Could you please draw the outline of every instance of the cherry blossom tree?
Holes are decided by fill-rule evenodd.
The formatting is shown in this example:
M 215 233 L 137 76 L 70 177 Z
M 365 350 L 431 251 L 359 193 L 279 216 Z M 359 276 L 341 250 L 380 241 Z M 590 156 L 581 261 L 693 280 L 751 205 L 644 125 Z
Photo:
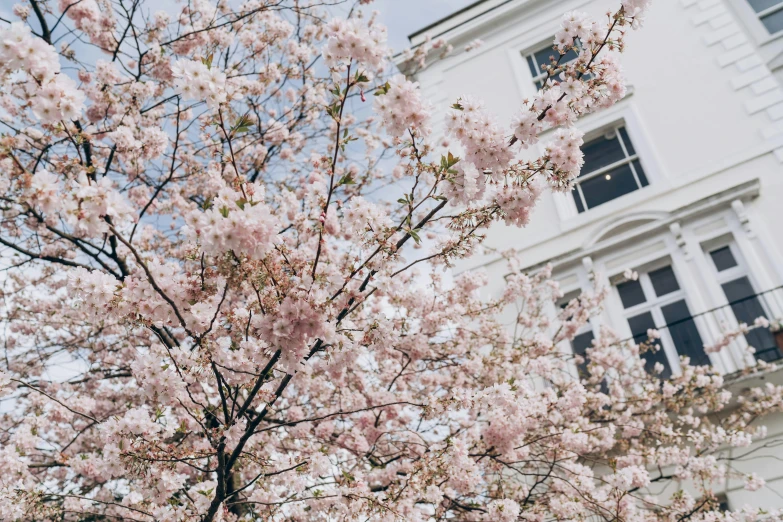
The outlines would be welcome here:
M 747 446 L 763 432 L 750 424 L 783 404 L 783 390 L 770 385 L 733 402 L 720 374 L 682 362 L 682 372 L 666 380 L 645 371 L 643 354 L 657 345 L 622 343 L 608 330 L 588 353 L 587 372 L 580 375 L 565 344 L 600 307 L 607 289 L 595 288 L 556 312 L 561 293 L 547 271 L 526 275 L 511 252 L 503 295 L 486 296 L 486 276 L 476 271 L 448 278 L 448 268 L 481 247 L 484 229 L 498 222 L 524 227 L 543 190 L 569 190 L 583 163 L 577 118 L 621 100 L 625 90 L 619 59 L 625 32 L 640 26 L 649 0 L 623 0 L 616 12 L 595 20 L 582 13 L 567 13 L 554 45 L 557 56 L 576 49 L 578 60 L 545 64 L 548 76 L 542 91 L 519 107 L 511 129 L 497 122 L 479 100 L 467 95 L 452 101 L 445 126 L 451 145 L 431 131 L 432 110 L 415 82 L 394 73 L 384 27 L 369 13 L 370 1 L 249 0 L 238 2 L 191 0 L 163 12 L 140 0 L 33 0 L 13 7 L 14 20 L 0 21 L 0 161 L 3 355 L 0 376 L 0 519 L 33 521 L 435 520 L 504 521 L 526 520 L 689 521 L 780 520 L 751 506 L 733 514 L 719 513 L 716 493 L 729 477 L 745 478 L 749 489 L 763 488 L 763 480 L 734 471 L 722 450 Z M 405 52 L 398 60 L 410 72 L 452 51 L 446 42 L 434 41 Z M 518 159 L 547 130 L 538 159 Z

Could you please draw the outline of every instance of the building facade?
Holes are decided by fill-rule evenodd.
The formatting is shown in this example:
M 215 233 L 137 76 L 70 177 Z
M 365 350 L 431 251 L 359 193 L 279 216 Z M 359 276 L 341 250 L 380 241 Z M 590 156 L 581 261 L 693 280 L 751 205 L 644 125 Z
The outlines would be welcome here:
M 760 360 L 783 363 L 783 335 L 774 328 L 783 317 L 783 34 L 783 0 L 662 0 L 653 4 L 642 31 L 628 33 L 623 62 L 629 93 L 612 108 L 580 119 L 578 125 L 585 133 L 585 165 L 573 193 L 545 193 L 526 228 L 494 226 L 487 235 L 488 251 L 519 250 L 530 272 L 550 262 L 567 298 L 598 284 L 611 288 L 604 310 L 565 349 L 582 354 L 605 324 L 625 338 L 645 339 L 648 328 L 660 329 L 662 350 L 647 361 L 663 363 L 666 373 L 679 372 L 679 356 L 716 366 L 736 394 L 763 381 L 783 383 L 783 372 L 773 369 L 742 377 L 742 372 Z M 410 36 L 414 46 L 427 36 L 446 38 L 457 50 L 478 37 L 485 42 L 477 51 L 457 53 L 416 74 L 424 93 L 439 108 L 449 107 L 461 95 L 472 94 L 486 101 L 487 108 L 508 125 L 524 99 L 535 94 L 542 82 L 539 64 L 547 62 L 562 13 L 572 10 L 586 11 L 596 18 L 617 8 L 617 0 L 484 0 L 473 4 Z M 731 509 L 747 505 L 765 508 L 783 508 L 783 449 L 783 416 L 773 414 L 763 419 L 769 437 L 755 446 L 754 459 L 737 463 L 738 471 L 759 473 L 767 482 L 765 489 L 752 493 L 744 490 L 741 482 L 726 484 L 726 500 Z M 502 291 L 504 262 L 499 255 L 489 253 L 468 259 L 457 270 L 486 269 L 491 276 L 490 292 Z M 705 352 L 704 345 L 712 345 L 743 321 L 752 329 L 715 354 Z M 639 281 L 625 281 L 622 275 L 629 268 L 639 272 Z M 434 116 L 436 134 L 442 134 L 443 114 Z M 752 327 L 756 317 L 766 317 L 773 325 Z

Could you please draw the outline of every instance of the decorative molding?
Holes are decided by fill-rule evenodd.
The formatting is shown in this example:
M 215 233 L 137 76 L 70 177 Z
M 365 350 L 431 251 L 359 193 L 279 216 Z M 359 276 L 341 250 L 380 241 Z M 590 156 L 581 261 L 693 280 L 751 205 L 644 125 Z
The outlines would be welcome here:
M 720 0 L 681 0 L 681 4 L 691 15 L 691 21 L 702 33 L 702 39 L 706 46 L 712 49 L 721 49 L 716 61 L 721 68 L 733 67 L 734 71 L 730 86 L 737 91 L 747 91 L 751 97 L 744 102 L 744 108 L 749 115 L 765 112 L 772 125 L 762 130 L 762 135 L 779 161 L 783 162 L 783 86 L 772 73 L 753 43 L 748 40 L 740 21 Z
M 593 282 L 595 277 L 594 268 L 594 264 L 592 259 L 590 256 L 586 256 L 581 259 L 582 264 L 588 275 L 588 279 Z
M 683 255 L 683 256 L 686 261 L 690 261 L 692 259 L 692 255 L 683 236 L 682 228 L 679 222 L 674 222 L 669 225 L 669 229 L 676 242 L 677 246 Z
M 736 199 L 731 202 L 731 206 L 741 225 L 747 234 L 749 238 L 754 238 L 756 234 L 752 226 L 751 222 L 744 204 L 740 199 Z
M 669 213 L 662 214 L 658 219 L 594 244 L 588 244 L 558 256 L 525 268 L 525 272 L 536 272 L 549 262 L 556 270 L 579 261 L 587 257 L 618 249 L 622 246 L 631 243 L 638 242 L 640 238 L 648 237 L 663 230 L 667 230 L 671 224 L 677 222 L 684 223 L 729 208 L 735 208 L 735 202 L 742 203 L 758 196 L 760 191 L 760 183 L 759 179 L 753 179 L 683 206 Z M 621 221 L 625 217 L 619 216 L 615 221 Z M 741 208 L 744 214 L 744 203 Z

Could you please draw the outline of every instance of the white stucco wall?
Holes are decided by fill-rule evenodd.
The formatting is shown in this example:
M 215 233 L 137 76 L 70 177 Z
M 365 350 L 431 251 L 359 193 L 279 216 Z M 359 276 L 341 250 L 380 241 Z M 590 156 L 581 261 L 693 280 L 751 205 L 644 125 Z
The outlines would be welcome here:
M 487 245 L 496 250 L 517 249 L 531 270 L 550 260 L 567 290 L 586 287 L 593 269 L 601 283 L 611 286 L 613 277 L 627 268 L 640 268 L 660 258 L 669 258 L 686 293 L 692 315 L 727 303 L 704 250 L 712 245 L 733 243 L 738 250 L 757 293 L 783 285 L 783 66 L 783 34 L 769 35 L 744 0 L 662 0 L 654 3 L 642 30 L 629 33 L 623 61 L 630 93 L 612 109 L 580 119 L 579 126 L 587 132 L 623 120 L 650 181 L 649 186 L 578 215 L 566 195 L 545 194 L 528 226 L 522 229 L 496 225 L 488 231 Z M 617 7 L 617 0 L 518 0 L 505 3 L 492 0 L 430 30 L 433 35 L 443 34 L 457 48 L 478 37 L 486 44 L 473 53 L 459 53 L 435 64 L 417 76 L 426 94 L 443 112 L 435 116 L 436 132 L 442 132 L 442 113 L 461 95 L 473 95 L 484 100 L 487 108 L 508 125 L 524 97 L 534 95 L 534 84 L 522 53 L 539 48 L 542 42 L 551 41 L 563 12 L 577 8 L 597 17 Z M 738 484 L 727 484 L 727 494 L 732 506 L 783 507 L 783 474 L 779 459 L 783 459 L 782 445 L 758 450 L 766 459 L 751 459 L 741 464 L 742 472 L 758 471 L 769 483 L 766 489 L 752 494 Z M 496 254 L 477 255 L 457 266 L 458 271 L 484 267 L 490 275 L 490 292 L 501 292 L 505 267 Z M 715 366 L 728 375 L 750 363 L 737 345 L 711 357 Z M 612 293 L 600 321 L 625 335 L 630 333 L 617 294 Z M 770 438 L 759 446 L 783 437 L 783 414 L 760 420 L 769 427 Z M 706 343 L 719 336 L 723 326 L 705 319 L 698 327 Z M 783 315 L 783 298 L 775 297 L 767 315 Z M 519 155 L 541 153 L 541 147 Z

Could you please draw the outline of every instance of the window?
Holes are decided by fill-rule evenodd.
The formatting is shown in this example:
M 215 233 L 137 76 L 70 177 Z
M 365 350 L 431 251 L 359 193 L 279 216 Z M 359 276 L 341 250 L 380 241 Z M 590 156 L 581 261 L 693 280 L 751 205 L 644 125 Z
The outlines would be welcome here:
M 626 317 L 635 343 L 648 342 L 647 330 L 656 328 L 661 334 L 661 339 L 653 342 L 654 349 L 641 354 L 646 361 L 645 368 L 650 373 L 657 362 L 663 365 L 662 379 L 672 375 L 672 368 L 677 367 L 676 359 L 680 355 L 689 357 L 694 365 L 709 364 L 709 359 L 704 351 L 701 337 L 689 310 L 684 293 L 679 284 L 672 266 L 668 265 L 640 275 L 637 281 L 627 281 L 616 285 L 620 300 L 626 311 Z
M 526 55 L 526 59 L 532 76 L 537 89 L 541 89 L 547 76 L 546 72 L 541 66 L 551 64 L 550 58 L 557 60 L 559 56 L 559 52 L 554 50 L 553 45 L 550 43 L 545 47 Z M 578 55 L 573 49 L 569 49 L 559 62 L 563 65 L 576 59 Z
M 739 263 L 735 245 L 731 244 L 709 251 L 709 255 L 718 274 L 718 282 L 721 286 L 731 309 L 737 321 L 747 324 L 751 329 L 745 336 L 746 342 L 756 350 L 755 357 L 770 362 L 783 358 L 783 354 L 777 344 L 774 337 L 768 328 L 758 327 L 753 327 L 755 319 L 759 317 L 770 317 L 763 302 L 764 296 L 756 293 L 744 267 Z
M 602 136 L 587 142 L 582 147 L 585 162 L 572 194 L 579 213 L 600 205 L 646 186 L 649 184 L 637 154 L 625 128 L 621 126 L 610 130 Z
M 570 343 L 573 355 L 581 357 L 581 361 L 576 365 L 577 375 L 582 380 L 589 380 L 591 376 L 588 367 L 590 359 L 587 353 L 587 349 L 592 348 L 595 337 L 592 324 L 587 321 L 578 331 Z M 582 290 L 575 290 L 567 294 L 556 303 L 561 310 L 566 308 L 569 303 L 580 296 Z M 604 377 L 600 382 L 600 391 L 605 394 L 609 393 L 607 377 Z
M 577 365 L 577 371 L 580 378 L 586 378 L 590 376 L 587 368 L 588 364 L 588 359 L 586 355 L 586 350 L 591 347 L 594 337 L 591 324 L 588 322 L 580 328 L 571 342 L 571 346 L 573 354 L 582 357 L 583 361 Z M 576 290 L 567 294 L 559 300 L 557 304 L 561 310 L 566 308 L 571 301 L 579 297 L 582 291 Z
M 783 0 L 747 0 L 762 23 L 766 28 L 770 34 L 774 34 L 783 30 Z

